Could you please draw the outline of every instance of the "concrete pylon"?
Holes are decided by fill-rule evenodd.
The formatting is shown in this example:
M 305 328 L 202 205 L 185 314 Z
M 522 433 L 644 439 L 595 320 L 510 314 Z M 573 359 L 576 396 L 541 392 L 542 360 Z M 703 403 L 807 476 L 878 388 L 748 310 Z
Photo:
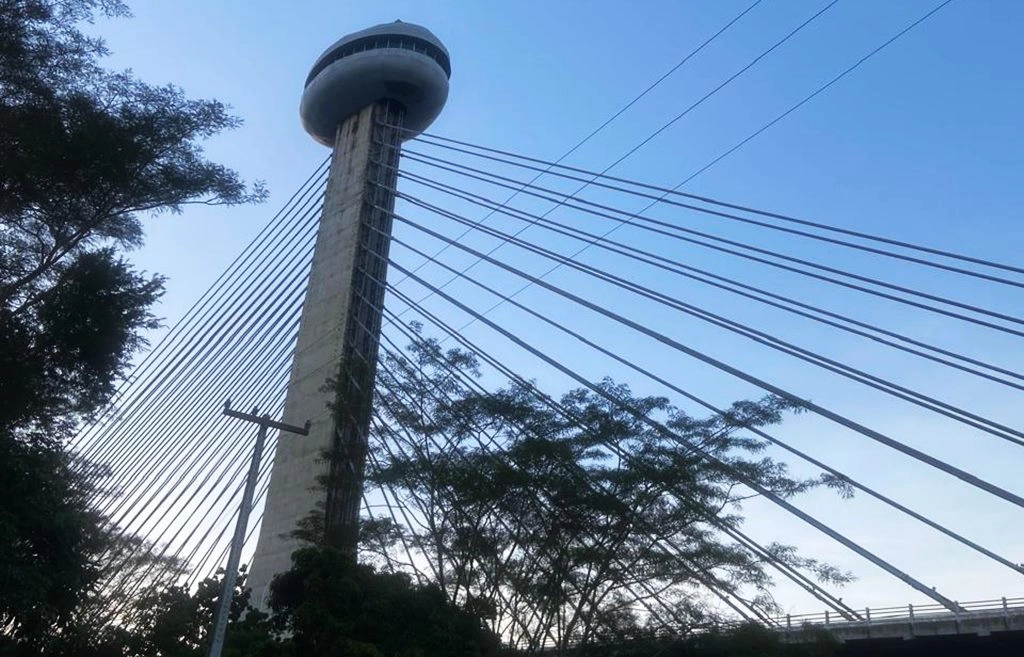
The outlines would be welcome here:
M 372 389 L 376 364 L 394 195 L 386 190 L 395 188 L 401 131 L 391 126 L 401 125 L 402 108 L 387 100 L 369 105 L 343 122 L 338 128 L 284 410 L 283 420 L 310 419 L 309 436 L 279 436 L 258 543 L 249 580 L 255 603 L 263 605 L 271 577 L 291 567 L 290 555 L 300 545 L 292 535 L 299 521 L 315 511 L 324 512 L 331 543 L 353 552 L 356 546 Z
M 448 52 L 436 36 L 422 26 L 396 21 L 349 34 L 332 45 L 316 60 L 306 80 L 299 111 L 304 128 L 317 142 L 333 147 L 333 155 L 282 420 L 291 423 L 311 422 L 308 437 L 279 437 L 257 546 L 249 578 L 255 605 L 265 607 L 269 583 L 276 574 L 291 568 L 291 554 L 300 544 L 293 534 L 301 520 L 318 511 L 324 515 L 323 541 L 356 555 L 358 543 L 358 524 L 384 294 L 400 142 L 424 131 L 441 111 L 447 98 L 451 70 Z

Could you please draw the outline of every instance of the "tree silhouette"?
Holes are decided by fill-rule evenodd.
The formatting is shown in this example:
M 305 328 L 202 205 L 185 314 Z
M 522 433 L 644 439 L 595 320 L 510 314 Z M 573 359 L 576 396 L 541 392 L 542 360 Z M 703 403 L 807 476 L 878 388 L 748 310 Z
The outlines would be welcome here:
M 108 547 L 101 518 L 87 506 L 100 470 L 75 463 L 65 451 L 66 438 L 110 399 L 133 354 L 145 344 L 140 332 L 158 326 L 150 308 L 163 291 L 162 277 L 136 271 L 120 253 L 143 242 L 142 219 L 148 214 L 179 211 L 189 203 L 232 204 L 259 201 L 266 194 L 260 185 L 246 186 L 234 171 L 204 158 L 202 140 L 240 124 L 219 101 L 190 99 L 174 86 L 154 86 L 136 79 L 128 72 L 110 72 L 100 65 L 106 50 L 102 40 L 85 35 L 78 27 L 97 13 L 112 16 L 128 13 L 118 0 L 0 0 L 0 387 L 0 631 L 30 645 L 40 645 L 61 628 L 101 578 L 99 555 Z

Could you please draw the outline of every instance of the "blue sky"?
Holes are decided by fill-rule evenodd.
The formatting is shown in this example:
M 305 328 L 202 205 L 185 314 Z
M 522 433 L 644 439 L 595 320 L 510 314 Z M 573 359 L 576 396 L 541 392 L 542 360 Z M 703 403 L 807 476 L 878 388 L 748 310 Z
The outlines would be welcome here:
M 398 18 L 426 25 L 451 51 L 453 71 L 448 105 L 430 132 L 548 159 L 556 159 L 751 2 L 710 0 L 622 2 L 217 2 L 150 0 L 133 5 L 134 18 L 97 24 L 112 50 L 111 67 L 131 67 L 143 80 L 180 84 L 190 95 L 221 98 L 246 120 L 243 127 L 208 144 L 209 155 L 270 186 L 272 200 L 259 208 L 190 208 L 181 216 L 159 216 L 148 223 L 148 244 L 132 256 L 140 266 L 171 277 L 160 314 L 172 320 L 191 304 L 326 154 L 298 125 L 298 99 L 307 70 L 322 49 L 347 32 Z M 1024 164 L 1024 80 L 1019 73 L 1024 5 L 1008 0 L 956 0 L 845 79 L 690 183 L 687 191 L 1009 263 L 1019 263 Z M 611 172 L 656 184 L 674 186 L 939 3 L 935 0 L 844 0 Z M 616 310 L 1019 493 L 1024 451 L 668 311 L 612 293 L 570 272 L 558 271 L 549 280 L 579 293 L 594 295 Z M 1005 555 L 1024 562 L 1022 512 L 822 420 L 806 415 L 790 420 L 774 433 Z M 687 300 L 1016 427 L 1024 426 L 1020 395 L 701 287 L 589 252 L 582 258 Z M 824 6 L 826 1 L 766 0 L 569 159 L 570 164 L 599 171 Z M 985 561 L 868 500 L 841 501 L 827 492 L 802 497 L 800 505 L 960 601 L 1024 594 L 1024 579 Z M 623 229 L 616 237 L 664 255 L 767 287 L 1015 369 L 1024 368 L 1020 339 L 946 320 Z M 1015 314 L 1024 306 L 1016 291 L 660 209 L 651 216 L 678 217 L 690 226 Z M 840 594 L 854 606 L 918 603 L 923 597 L 776 509 L 755 501 L 747 506 L 750 534 L 764 541 L 781 540 L 854 571 L 861 578 Z M 718 404 L 759 392 L 595 317 L 585 325 L 595 337 Z M 492 315 L 594 379 L 609 373 L 652 395 L 661 391 L 504 307 Z M 570 383 L 476 325 L 466 333 L 518 363 L 523 372 L 557 394 Z M 578 318 L 580 312 L 536 289 L 521 298 L 564 320 Z M 788 610 L 816 611 L 821 605 L 781 586 L 779 599 Z M 509 276 L 479 266 L 481 279 L 508 291 L 519 287 Z M 507 248 L 498 253 L 535 273 L 546 267 Z M 557 210 L 552 217 L 594 231 L 595 221 Z M 484 309 L 490 302 L 462 283 L 452 287 Z M 563 243 L 533 228 L 525 236 L 557 249 Z M 457 230 L 435 217 L 423 222 L 455 235 Z M 398 248 L 393 255 L 415 267 L 418 258 Z M 432 307 L 461 323 L 456 312 L 435 300 Z M 428 249 L 433 245 L 413 230 L 398 228 Z M 637 211 L 644 202 L 618 198 L 623 207 Z

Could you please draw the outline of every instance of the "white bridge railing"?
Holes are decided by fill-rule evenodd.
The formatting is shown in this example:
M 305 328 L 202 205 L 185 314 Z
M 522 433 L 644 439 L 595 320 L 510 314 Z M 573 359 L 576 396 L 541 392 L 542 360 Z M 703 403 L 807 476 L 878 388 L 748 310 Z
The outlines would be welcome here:
M 992 616 L 1000 614 L 1011 615 L 1024 614 L 1024 597 L 1010 598 L 1005 597 L 997 599 L 957 603 L 963 611 L 955 612 L 938 603 L 875 608 L 867 608 L 857 611 L 853 618 L 848 618 L 837 612 L 827 610 L 821 613 L 811 614 L 790 614 L 772 619 L 775 625 L 781 628 L 795 629 L 808 625 L 831 627 L 842 625 L 860 625 L 872 623 L 882 623 L 964 617 L 981 615 Z
M 952 611 L 940 604 L 931 604 L 868 608 L 844 615 L 834 611 L 809 614 L 789 614 L 768 619 L 766 626 L 787 635 L 789 641 L 800 641 L 802 632 L 809 629 L 826 630 L 840 640 L 901 636 L 905 637 L 942 634 L 977 633 L 1024 628 L 1024 597 L 1004 598 L 957 603 L 961 611 Z M 690 629 L 696 633 L 742 625 L 737 622 L 715 623 L 713 627 Z M 648 639 L 675 639 L 678 635 L 666 632 L 644 637 Z M 539 648 L 542 653 L 554 646 L 554 642 L 545 641 Z M 597 643 L 621 643 L 622 639 L 607 641 L 598 639 Z
M 972 634 L 986 635 L 997 631 L 1024 630 L 1024 597 L 1004 598 L 957 603 L 960 609 L 953 611 L 940 604 L 909 605 L 897 607 L 866 608 L 851 618 L 848 612 L 842 615 L 829 611 L 817 614 L 788 615 L 773 619 L 774 628 L 785 633 L 788 640 L 801 640 L 800 635 L 806 629 L 826 630 L 839 640 L 892 637 L 911 638 L 921 636 Z

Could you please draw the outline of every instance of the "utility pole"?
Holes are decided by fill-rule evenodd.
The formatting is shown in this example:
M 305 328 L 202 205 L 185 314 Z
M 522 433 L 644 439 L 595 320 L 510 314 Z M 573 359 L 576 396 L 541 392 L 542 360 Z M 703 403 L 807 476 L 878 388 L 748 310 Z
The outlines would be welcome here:
M 229 400 L 224 404 L 223 415 L 258 424 L 257 440 L 254 447 L 235 530 L 231 545 L 220 598 L 214 619 L 212 638 L 208 657 L 220 657 L 223 647 L 230 610 L 237 578 L 237 573 L 248 522 L 268 428 L 301 435 L 308 435 L 310 424 L 308 420 L 303 428 L 271 420 L 268 414 L 259 415 L 255 407 L 251 413 L 238 412 L 231 409 Z

